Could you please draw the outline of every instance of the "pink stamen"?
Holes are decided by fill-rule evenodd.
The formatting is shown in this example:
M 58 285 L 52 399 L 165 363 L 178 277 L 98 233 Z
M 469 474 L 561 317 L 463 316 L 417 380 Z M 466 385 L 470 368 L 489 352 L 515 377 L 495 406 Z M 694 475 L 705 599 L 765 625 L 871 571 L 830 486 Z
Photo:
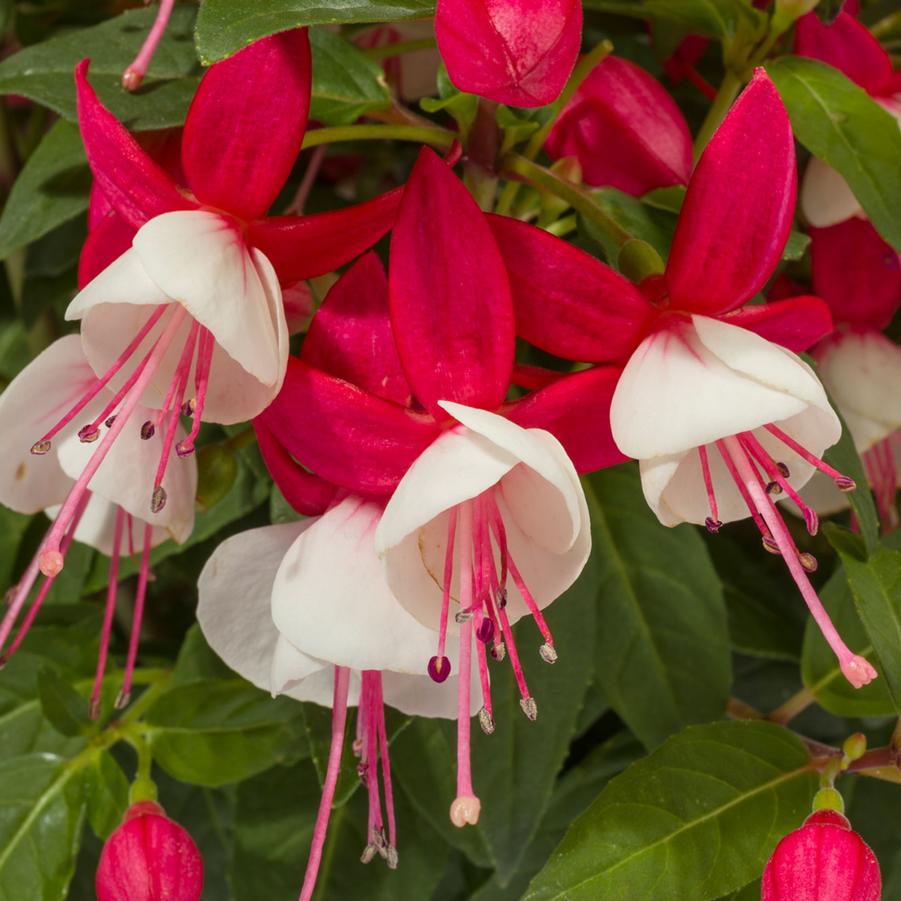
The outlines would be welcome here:
M 499 603 L 498 608 L 498 615 L 502 631 L 509 655 L 511 665 L 521 698 L 521 704 L 529 700 L 531 696 L 527 685 L 516 645 L 505 609 Z
M 116 511 L 113 542 L 109 570 L 107 595 L 96 670 L 89 707 L 89 717 L 93 720 L 98 719 L 101 711 L 101 698 L 103 683 L 108 655 L 109 645 L 117 598 L 119 562 L 125 519 L 125 511 L 119 506 Z
M 439 627 L 438 652 L 439 659 L 444 658 L 445 654 L 447 630 L 453 569 L 454 548 L 457 524 L 457 508 L 453 507 L 449 512 L 442 596 L 442 604 Z
M 34 600 L 28 610 L 13 641 L 0 658 L 0 666 L 4 665 L 19 648 L 35 620 L 40 609 L 55 581 L 55 577 L 49 578 L 45 577 L 41 586 Z M 60 547 L 60 551 L 65 557 L 73 541 L 82 516 L 91 496 L 90 492 L 86 492 L 67 532 Z M 13 615 L 13 621 L 17 618 Z
M 751 433 L 747 432 L 739 435 L 739 441 L 744 449 L 762 466 L 771 482 L 775 482 L 796 505 L 801 512 L 810 535 L 815 535 L 818 530 L 818 517 L 815 511 L 807 505 L 786 479 L 782 472 L 763 446 Z
M 39 440 L 34 446 L 48 445 L 44 451 L 49 450 L 49 442 L 57 433 L 77 416 L 109 382 L 125 364 L 146 336 L 155 325 L 168 307 L 167 305 L 160 305 L 153 313 L 126 348 L 116 359 L 108 370 L 97 380 L 93 384 L 89 391 L 66 413 L 64 417 Z
M 195 373 L 195 399 L 193 413 L 192 427 L 187 437 L 176 445 L 176 451 L 179 456 L 184 456 L 194 451 L 194 443 L 198 435 L 202 422 L 202 418 L 209 381 L 214 344 L 213 336 L 206 328 L 202 328 L 200 335 Z
M 130 638 L 122 689 L 117 697 L 115 704 L 117 709 L 121 709 L 127 705 L 130 698 L 133 676 L 136 663 L 150 570 L 150 557 L 153 533 L 153 526 L 149 523 L 145 523 L 143 535 L 143 546 L 131 628 Z
M 459 636 L 460 644 L 458 672 L 457 727 L 457 795 L 450 807 L 450 818 L 454 826 L 475 825 L 479 818 L 480 802 L 474 793 L 471 774 L 470 721 L 472 631 L 472 618 L 467 618 L 461 623 Z M 472 607 L 472 509 L 469 501 L 460 504 L 458 525 L 460 541 L 460 609 L 467 610 Z
M 161 0 L 159 10 L 153 25 L 133 62 L 125 70 L 121 80 L 124 88 L 129 91 L 135 91 L 141 84 L 146 74 L 148 67 L 165 32 L 176 0 Z
M 365 671 L 362 675 L 363 683 L 360 710 L 365 712 L 366 721 L 365 730 L 365 746 L 364 757 L 367 769 L 367 778 L 366 782 L 369 798 L 368 841 L 375 850 L 380 847 L 382 823 L 378 773 L 378 753 L 377 720 L 375 713 L 375 699 L 373 679 L 377 674 L 372 671 Z
M 709 461 L 706 446 L 701 446 L 697 448 L 699 457 L 705 489 L 707 495 L 710 514 L 705 523 L 706 527 L 711 533 L 717 533 L 723 524 L 719 519 L 718 507 L 709 465 Z
M 376 673 L 376 707 L 378 715 L 378 728 L 383 785 L 384 789 L 386 817 L 388 828 L 388 852 L 387 861 L 389 868 L 394 869 L 397 865 L 397 835 L 389 754 L 389 746 L 387 736 L 381 673 Z
M 38 557 L 40 570 L 47 576 L 56 576 L 63 568 L 63 559 L 59 551 L 59 545 L 63 535 L 70 522 L 83 494 L 88 488 L 90 482 L 137 406 L 142 395 L 179 327 L 186 312 L 182 305 L 176 304 L 172 316 L 163 333 L 157 341 L 145 366 L 112 425 L 91 457 L 66 499 L 55 522 L 49 531 Z
M 717 443 L 724 455 L 728 456 L 770 531 L 789 570 L 821 632 L 838 659 L 843 674 L 855 688 L 859 688 L 876 678 L 876 672 L 865 658 L 855 655 L 843 641 L 822 604 L 808 578 L 787 528 L 768 494 L 762 485 L 750 459 L 736 437 L 728 437 Z
M 347 711 L 347 702 L 349 682 L 349 668 L 335 666 L 331 740 L 325 781 L 313 833 L 310 851 L 299 901 L 310 901 L 314 891 L 319 868 L 340 769 Z
M 722 441 L 718 440 L 716 446 L 735 484 L 739 491 L 754 522 L 761 534 L 765 543 L 769 541 L 775 544 L 765 523 L 757 509 L 752 497 L 740 476 L 733 461 L 726 450 Z
M 799 456 L 817 469 L 823 472 L 835 481 L 839 488 L 844 491 L 853 490 L 855 484 L 853 480 L 842 474 L 814 455 L 783 431 L 773 424 L 769 424 L 764 427 Z
M 193 321 L 171 380 L 162 404 L 159 409 L 156 426 L 161 428 L 168 414 L 173 408 L 173 403 L 183 384 L 186 385 L 200 326 L 197 322 Z M 174 407 L 180 411 L 182 401 L 176 400 Z

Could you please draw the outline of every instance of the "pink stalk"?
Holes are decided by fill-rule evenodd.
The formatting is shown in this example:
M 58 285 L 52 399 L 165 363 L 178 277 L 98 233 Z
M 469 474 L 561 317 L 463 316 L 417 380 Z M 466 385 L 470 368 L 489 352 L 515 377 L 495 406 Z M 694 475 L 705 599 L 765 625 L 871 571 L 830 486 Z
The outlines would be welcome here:
M 161 0 L 157 16 L 142 46 L 134 60 L 125 70 L 122 77 L 122 86 L 129 91 L 134 91 L 140 86 L 146 74 L 149 65 L 167 27 L 174 5 L 175 0 Z
M 505 609 L 499 606 L 498 615 L 502 631 L 507 647 L 510 659 L 510 664 L 513 670 L 522 701 L 527 701 L 530 697 L 529 691 L 519 657 L 516 645 Z
M 347 711 L 347 704 L 349 681 L 349 668 L 335 666 L 331 742 L 325 780 L 312 838 L 311 847 L 299 901 L 310 901 L 314 891 L 340 769 Z
M 731 460 L 754 503 L 767 525 L 792 576 L 823 635 L 838 659 L 843 673 L 850 683 L 858 689 L 876 677 L 876 672 L 865 659 L 852 653 L 840 636 L 812 586 L 800 561 L 794 544 L 782 519 L 765 489 L 760 483 L 752 463 L 736 437 L 728 437 L 718 443 Z
M 175 369 L 165 396 L 158 413 L 157 426 L 161 426 L 167 415 L 171 411 L 174 398 L 177 393 L 187 381 L 187 376 L 190 370 L 200 324 L 195 320 L 192 324 L 185 342 L 177 365 Z M 179 402 L 174 405 L 180 412 L 181 403 Z
M 380 834 L 382 827 L 381 804 L 379 788 L 377 718 L 375 714 L 375 705 L 374 678 L 378 675 L 373 670 L 362 673 L 366 683 L 365 692 L 365 703 L 361 697 L 361 710 L 365 709 L 366 720 L 365 735 L 366 750 L 365 757 L 367 768 L 367 785 L 369 797 L 368 842 L 376 848 L 380 847 Z
M 214 344 L 213 335 L 204 327 L 200 334 L 197 362 L 195 372 L 195 399 L 193 413 L 192 427 L 187 437 L 176 446 L 176 451 L 181 457 L 194 451 L 194 443 L 200 430 L 206 395 L 208 388 Z
M 50 441 L 57 433 L 77 416 L 88 404 L 109 382 L 125 364 L 168 307 L 167 305 L 160 305 L 153 313 L 126 348 L 113 363 L 109 369 L 94 383 L 91 388 L 62 419 L 34 445 L 38 447 Z M 49 446 L 42 452 L 49 450 Z
M 814 455 L 783 431 L 773 424 L 767 424 L 765 428 L 803 459 L 819 470 L 823 472 L 835 481 L 840 489 L 844 491 L 852 490 L 855 486 L 853 480 L 842 474 Z
M 710 512 L 710 516 L 706 523 L 707 531 L 716 532 L 721 528 L 722 524 L 719 519 L 718 508 L 709 465 L 709 461 L 706 446 L 698 446 L 698 454 Z
M 375 682 L 376 696 L 376 708 L 378 716 L 378 730 L 380 746 L 380 753 L 385 800 L 386 816 L 388 828 L 388 867 L 396 868 L 396 850 L 397 844 L 396 825 L 390 764 L 385 715 L 381 673 L 377 673 Z
M 143 547 L 134 609 L 132 619 L 130 638 L 122 689 L 117 697 L 115 704 L 116 708 L 120 709 L 126 706 L 130 698 L 131 688 L 138 650 L 150 568 L 149 564 L 152 541 L 153 527 L 150 523 L 145 523 L 143 537 Z
M 450 598 L 453 570 L 454 548 L 457 524 L 457 507 L 453 507 L 449 513 L 446 546 L 443 586 L 442 591 L 442 604 L 439 627 L 438 652 L 439 659 L 444 658 L 445 652 Z
M 63 559 L 59 551 L 60 541 L 79 503 L 91 480 L 131 416 L 182 321 L 185 311 L 181 305 L 176 305 L 173 315 L 154 347 L 149 358 L 131 392 L 127 397 L 119 414 L 90 459 L 70 492 L 44 542 L 43 547 L 38 556 L 40 569 L 47 576 L 57 575 L 63 567 Z
M 95 720 L 100 716 L 102 686 L 107 662 L 110 638 L 116 606 L 118 582 L 119 563 L 125 517 L 125 511 L 119 506 L 116 511 L 113 543 L 109 569 L 107 595 L 97 664 L 90 702 L 89 711 L 90 719 Z
M 754 502 L 752 497 L 737 470 L 734 462 L 726 450 L 722 440 L 717 440 L 716 445 L 727 468 L 746 505 L 753 520 L 761 534 L 766 545 L 767 541 L 773 542 L 772 537 Z

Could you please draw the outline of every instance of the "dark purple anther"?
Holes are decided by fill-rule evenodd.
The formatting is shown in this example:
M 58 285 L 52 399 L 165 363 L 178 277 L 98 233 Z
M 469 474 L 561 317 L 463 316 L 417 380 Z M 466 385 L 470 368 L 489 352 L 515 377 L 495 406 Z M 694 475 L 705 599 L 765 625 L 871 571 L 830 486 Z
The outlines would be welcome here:
M 437 683 L 443 683 L 448 677 L 450 673 L 450 660 L 445 656 L 440 657 L 434 656 L 428 661 L 427 671 L 432 680 Z
M 491 641 L 494 636 L 495 632 L 494 624 L 491 619 L 483 618 L 476 631 L 476 636 L 478 640 L 486 644 Z
M 711 534 L 715 534 L 719 532 L 723 525 L 723 521 L 715 520 L 711 517 L 706 517 L 705 524 L 706 528 Z
M 155 425 L 151 420 L 147 420 L 142 424 L 140 433 L 142 440 L 149 440 L 155 435 Z
M 92 424 L 88 424 L 78 431 L 78 437 L 81 442 L 86 443 L 90 443 L 96 441 L 99 436 L 99 429 Z

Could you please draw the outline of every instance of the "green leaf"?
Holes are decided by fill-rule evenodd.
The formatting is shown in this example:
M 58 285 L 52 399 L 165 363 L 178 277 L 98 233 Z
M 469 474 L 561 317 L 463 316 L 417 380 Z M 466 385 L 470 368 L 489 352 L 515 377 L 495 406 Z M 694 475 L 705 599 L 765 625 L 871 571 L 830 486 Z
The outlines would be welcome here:
M 229 875 L 233 901 L 293 901 L 297 898 L 320 798 L 320 789 L 313 767 L 308 762 L 291 768 L 281 767 L 238 786 L 235 825 L 235 840 Z M 367 819 L 366 792 L 358 792 L 351 803 L 333 810 L 317 884 L 317 898 L 363 898 L 374 901 L 429 897 L 441 874 L 449 850 L 414 812 L 402 793 L 395 793 L 400 865 L 396 871 L 389 870 L 379 858 L 364 867 L 358 857 L 367 843 L 366 832 Z
M 668 254 L 676 220 L 672 215 L 647 205 L 641 200 L 611 187 L 592 190 L 591 196 L 604 212 L 633 237 L 647 242 L 665 259 Z M 580 230 L 602 247 L 605 257 L 615 265 L 621 247 L 610 239 L 606 232 L 583 216 L 579 216 Z
M 595 602 L 598 583 L 594 566 L 587 567 L 578 582 L 544 612 L 560 657 L 554 665 L 543 664 L 537 651 L 542 639 L 529 619 L 518 624 L 515 635 L 530 693 L 537 701 L 538 722 L 531 722 L 523 715 L 516 683 L 509 663 L 491 664 L 491 693 L 496 728 L 492 735 L 484 735 L 474 722 L 472 738 L 473 786 L 482 803 L 480 819 L 475 829 L 460 830 L 450 824 L 447 810 L 456 793 L 455 780 L 456 731 L 452 721 L 415 721 L 398 738 L 391 752 L 398 778 L 416 806 L 443 837 L 484 865 L 494 869 L 502 886 L 513 877 L 549 803 L 554 785 L 577 727 L 583 699 L 590 680 L 595 659 Z
M 323 25 L 374 22 L 394 22 L 406 19 L 425 18 L 434 14 L 436 4 L 431 0 L 394 0 L 390 2 L 374 2 L 370 0 L 335 0 L 327 5 L 313 0 L 268 0 L 264 5 L 255 0 L 204 0 L 197 19 L 196 36 L 197 51 L 205 66 L 230 55 L 256 40 L 274 33 L 306 25 Z
M 144 718 L 155 761 L 176 779 L 194 784 L 214 787 L 245 779 L 291 757 L 299 757 L 307 752 L 306 743 L 302 741 L 301 708 L 289 698 L 274 699 L 240 679 L 193 683 L 173 688 L 158 698 Z
M 733 36 L 740 26 L 760 28 L 765 19 L 760 13 L 741 0 L 585 0 L 585 7 L 605 12 L 674 24 L 690 29 L 691 33 L 716 38 L 727 38 Z
M 352 123 L 363 114 L 390 105 L 391 97 L 382 69 L 358 48 L 337 34 L 318 28 L 310 32 L 313 67 L 313 79 L 310 117 L 329 125 L 339 125 Z
M 62 119 L 49 130 L 28 160 L 14 183 L 0 220 L 0 259 L 4 259 L 12 252 L 46 234 L 59 225 L 77 216 L 87 208 L 90 177 L 78 128 Z
M 812 153 L 826 162 L 844 177 L 875 227 L 895 249 L 901 251 L 901 220 L 898 216 L 896 199 L 901 195 L 901 132 L 894 117 L 877 104 L 867 93 L 834 68 L 816 60 L 786 55 L 769 63 L 767 68 L 788 110 L 796 137 Z
M 49 754 L 31 754 L 0 762 L 0 901 L 62 901 L 73 873 L 81 835 L 84 812 L 84 788 L 82 774 L 77 768 L 69 766 L 60 758 Z
M 840 540 L 843 532 L 837 527 L 827 523 L 826 535 L 839 553 L 850 585 L 857 611 L 880 663 L 878 668 L 894 703 L 896 712 L 901 713 L 901 552 L 882 546 L 878 547 L 865 561 L 852 552 L 847 542 Z
M 693 527 L 685 525 L 672 529 L 663 527 L 645 504 L 635 466 L 629 465 L 603 471 L 588 480 L 593 491 L 588 493 L 595 557 L 600 568 L 596 674 L 611 706 L 647 747 L 654 747 L 686 724 L 713 719 L 723 714 L 731 680 L 727 621 L 721 586 L 701 538 Z
M 884 716 L 893 714 L 896 710 L 884 679 L 880 678 L 859 689 L 853 688 L 842 675 L 836 658 L 813 619 L 809 617 L 805 632 L 801 664 L 801 672 L 804 684 L 812 693 L 820 705 L 829 712 L 841 716 Z M 874 665 L 878 663 L 874 649 L 856 611 L 846 573 L 839 566 L 819 594 L 824 606 L 843 639 L 853 651 L 865 657 Z
M 159 128 L 181 124 L 198 82 L 192 75 L 197 69 L 191 36 L 195 11 L 189 6 L 180 5 L 174 10 L 167 30 L 155 54 L 143 86 L 138 92 L 126 92 L 120 85 L 122 73 L 138 51 L 156 15 L 156 7 L 129 11 L 93 27 L 66 31 L 44 42 L 22 49 L 0 63 L 0 94 L 21 94 L 73 121 L 76 119 L 74 68 L 85 57 L 91 58 L 90 78 L 101 99 L 114 115 L 133 129 Z
M 88 715 L 88 706 L 85 700 L 69 683 L 53 670 L 45 668 L 40 671 L 38 678 L 38 690 L 43 714 L 55 729 L 63 735 L 72 736 L 89 733 L 92 727 Z
M 129 794 L 129 785 L 123 770 L 108 751 L 102 751 L 85 770 L 87 811 L 88 820 L 92 829 L 97 837 L 104 840 L 119 826 L 128 806 Z
M 803 744 L 790 732 L 773 724 L 743 721 L 690 727 L 610 782 L 585 814 L 576 820 L 546 867 L 531 884 L 525 901 L 538 901 L 613 898 L 682 898 L 706 901 L 739 889 L 758 876 L 778 840 L 802 821 L 818 782 Z

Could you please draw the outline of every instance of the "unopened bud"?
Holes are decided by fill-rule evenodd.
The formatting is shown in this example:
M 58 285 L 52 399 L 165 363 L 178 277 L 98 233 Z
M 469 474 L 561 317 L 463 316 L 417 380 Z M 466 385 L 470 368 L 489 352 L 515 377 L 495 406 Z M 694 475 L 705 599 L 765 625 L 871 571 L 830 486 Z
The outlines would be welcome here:
M 842 748 L 844 757 L 843 762 L 843 768 L 847 767 L 848 763 L 855 761 L 862 757 L 866 753 L 867 747 L 867 741 L 866 737 L 863 733 L 857 732 L 847 737 L 844 742 Z

